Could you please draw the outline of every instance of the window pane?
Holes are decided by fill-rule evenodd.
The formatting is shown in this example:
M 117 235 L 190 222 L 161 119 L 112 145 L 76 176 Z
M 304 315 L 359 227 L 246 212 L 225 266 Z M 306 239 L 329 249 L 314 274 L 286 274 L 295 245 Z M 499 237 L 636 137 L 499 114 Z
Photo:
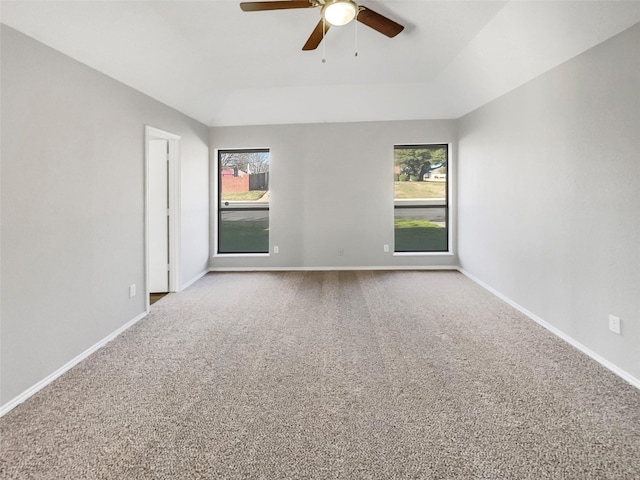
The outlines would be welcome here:
M 218 237 L 218 253 L 268 253 L 269 249 L 269 150 L 226 150 L 219 152 L 219 208 Z
M 394 224 L 396 252 L 415 252 L 448 251 L 447 220 L 448 216 L 447 203 L 447 173 L 448 145 L 408 145 L 410 146 L 394 146 L 394 194 L 395 220 Z
M 248 210 L 228 211 L 221 211 L 220 217 L 219 236 L 219 242 L 218 249 L 219 253 L 243 253 L 268 252 L 269 248 L 269 210 Z
M 447 251 L 447 247 L 446 208 L 396 208 L 394 221 L 395 233 L 395 251 L 399 252 L 432 251 Z

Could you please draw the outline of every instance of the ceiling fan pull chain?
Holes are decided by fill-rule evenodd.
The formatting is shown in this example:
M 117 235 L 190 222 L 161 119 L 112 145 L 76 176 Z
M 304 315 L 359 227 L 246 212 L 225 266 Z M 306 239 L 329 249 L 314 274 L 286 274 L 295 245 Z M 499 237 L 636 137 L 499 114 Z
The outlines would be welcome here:
M 358 22 L 356 21 L 355 24 L 355 55 L 353 56 L 357 57 L 358 55 Z M 356 20 L 357 20 L 357 13 L 356 15 Z
M 326 24 L 326 20 L 323 15 L 322 22 L 323 22 L 322 31 L 322 63 L 326 63 L 325 50 L 325 46 L 326 42 L 325 40 Z

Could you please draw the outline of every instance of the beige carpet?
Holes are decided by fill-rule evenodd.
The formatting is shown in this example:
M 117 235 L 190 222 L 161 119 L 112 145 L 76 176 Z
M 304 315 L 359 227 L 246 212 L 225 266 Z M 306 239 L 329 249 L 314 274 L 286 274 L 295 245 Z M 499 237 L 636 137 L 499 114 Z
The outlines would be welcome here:
M 467 479 L 640 479 L 640 392 L 456 272 L 297 272 L 279 273 L 209 274 L 185 292 L 166 296 L 153 307 L 151 315 L 0 420 L 0 475 L 7 479 Z

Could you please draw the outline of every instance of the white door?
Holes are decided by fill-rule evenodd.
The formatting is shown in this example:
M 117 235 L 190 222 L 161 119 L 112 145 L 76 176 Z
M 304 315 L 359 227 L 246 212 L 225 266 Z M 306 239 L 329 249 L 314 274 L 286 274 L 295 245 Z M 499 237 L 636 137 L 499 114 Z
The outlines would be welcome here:
M 148 180 L 149 190 L 148 194 L 149 202 L 148 206 L 149 238 L 149 283 L 150 293 L 169 292 L 169 222 L 168 211 L 169 206 L 168 195 L 168 141 L 163 139 L 149 139 L 149 153 Z

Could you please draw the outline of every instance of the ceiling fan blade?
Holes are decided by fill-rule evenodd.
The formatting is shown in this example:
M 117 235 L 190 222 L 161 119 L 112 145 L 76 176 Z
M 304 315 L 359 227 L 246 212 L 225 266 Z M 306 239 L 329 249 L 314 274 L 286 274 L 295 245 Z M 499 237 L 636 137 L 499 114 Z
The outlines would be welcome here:
M 282 0 L 280 1 L 268 1 L 246 2 L 240 2 L 240 8 L 244 11 L 255 11 L 276 10 L 285 9 L 308 8 L 316 6 L 308 0 Z
M 367 7 L 361 7 L 361 10 L 356 17 L 358 21 L 383 34 L 391 38 L 399 34 L 405 27 L 392 20 L 382 15 L 375 12 Z
M 330 24 L 322 19 L 316 26 L 306 43 L 301 50 L 307 51 L 316 49 L 322 41 L 330 27 Z M 322 31 L 324 27 L 324 32 Z

